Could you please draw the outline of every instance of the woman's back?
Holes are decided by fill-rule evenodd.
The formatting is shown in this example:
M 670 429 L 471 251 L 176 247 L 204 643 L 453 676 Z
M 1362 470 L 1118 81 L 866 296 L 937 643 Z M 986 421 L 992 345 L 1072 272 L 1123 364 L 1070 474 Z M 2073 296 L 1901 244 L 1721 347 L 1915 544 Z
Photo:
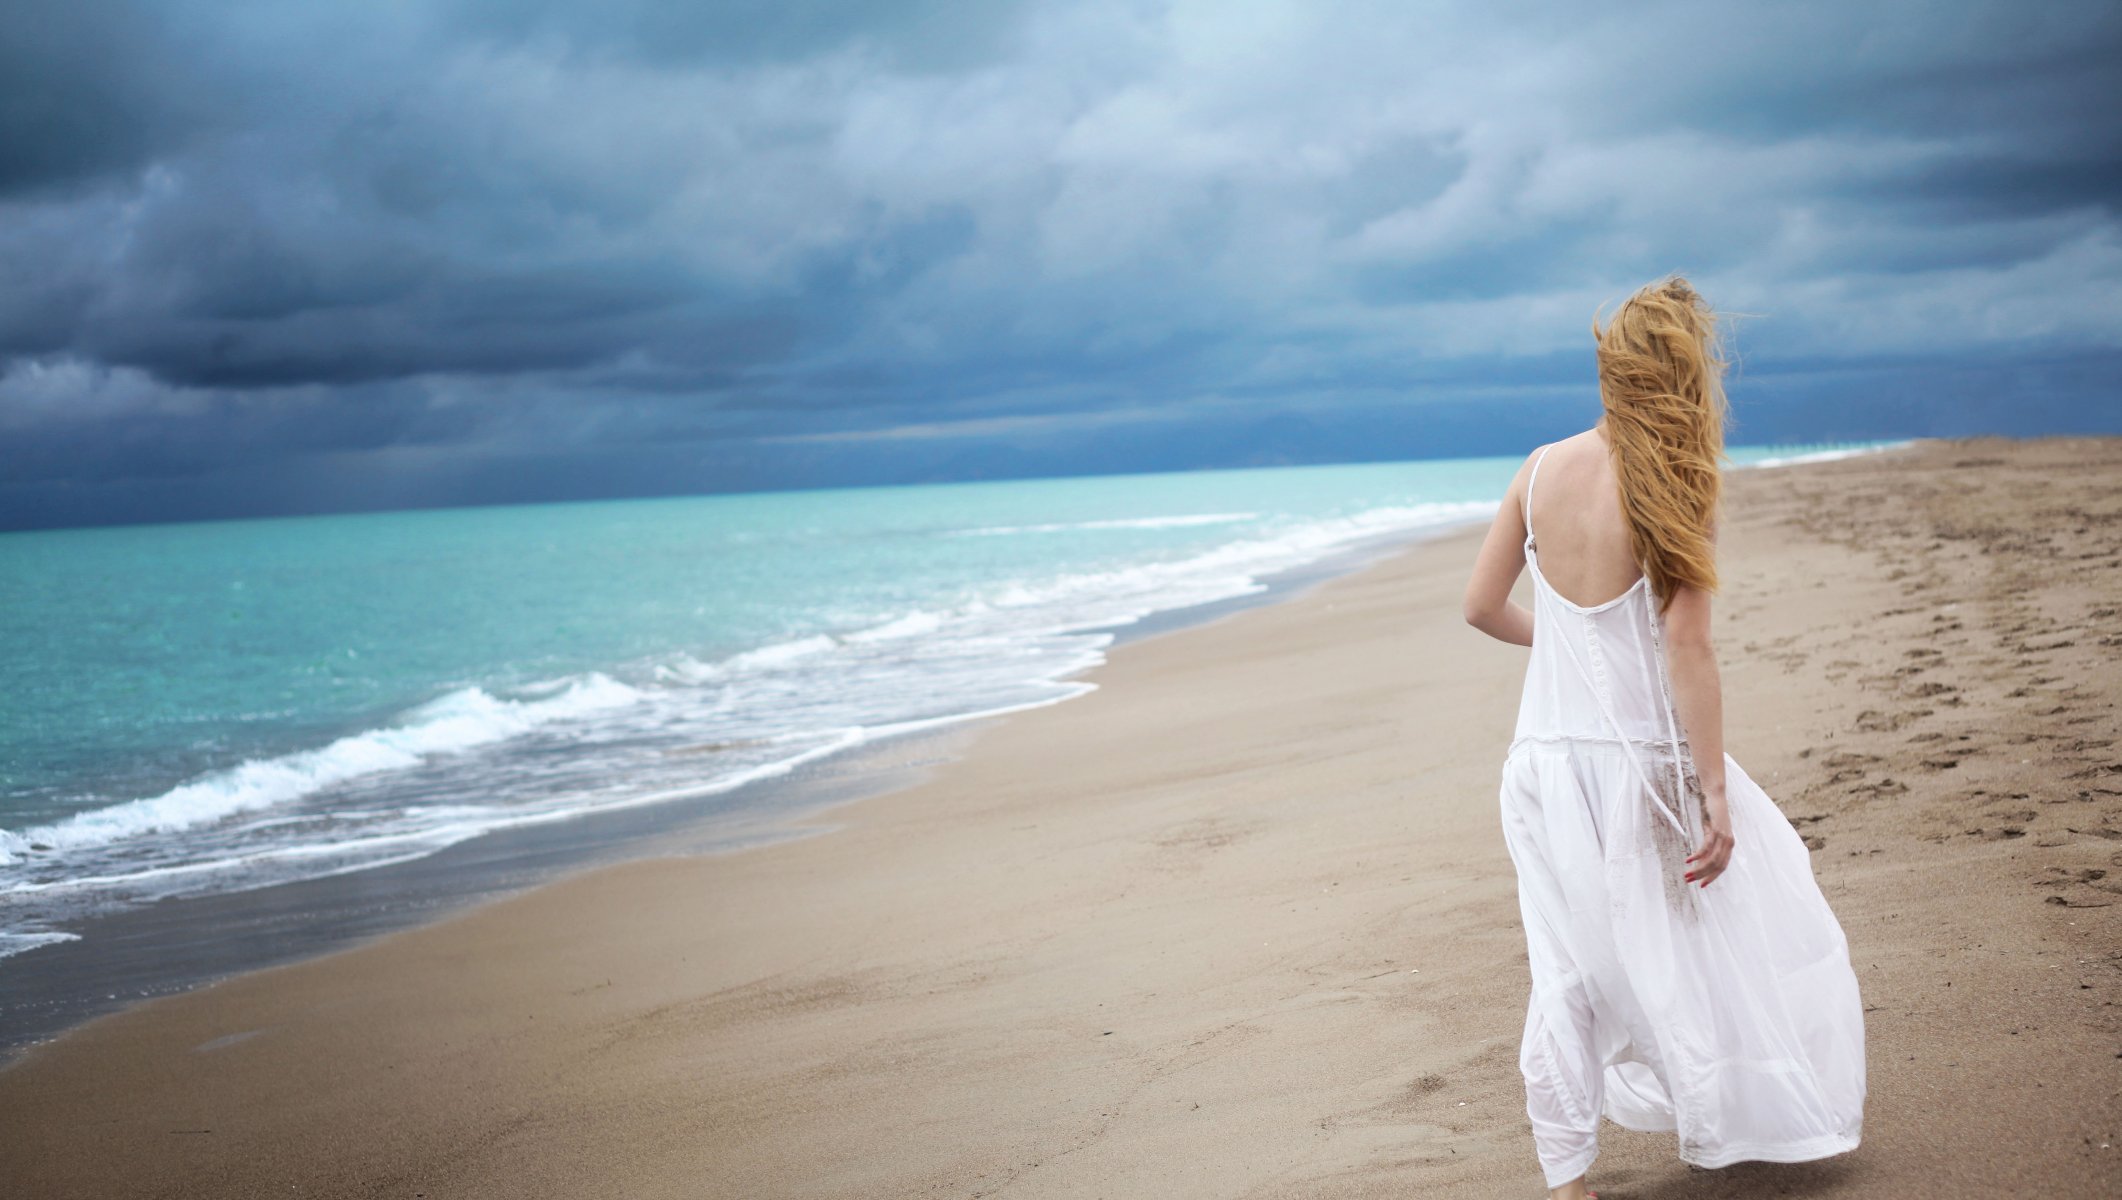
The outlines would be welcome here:
M 1548 582 L 1568 603 L 1589 608 L 1621 595 L 1642 577 L 1619 500 L 1617 483 L 1606 441 L 1594 429 L 1549 446 L 1542 459 L 1534 506 L 1528 506 L 1528 525 L 1545 535 L 1539 547 L 1540 569 Z
M 1525 561 L 1534 583 L 1533 634 L 1513 745 L 1532 739 L 1611 751 L 1638 744 L 1651 769 L 1665 775 L 1684 752 L 1673 709 L 1661 620 L 1643 573 L 1633 567 L 1632 551 L 1601 438 L 1594 431 L 1543 448 L 1535 454 L 1526 495 Z M 1677 814 L 1693 830 L 1687 814 Z

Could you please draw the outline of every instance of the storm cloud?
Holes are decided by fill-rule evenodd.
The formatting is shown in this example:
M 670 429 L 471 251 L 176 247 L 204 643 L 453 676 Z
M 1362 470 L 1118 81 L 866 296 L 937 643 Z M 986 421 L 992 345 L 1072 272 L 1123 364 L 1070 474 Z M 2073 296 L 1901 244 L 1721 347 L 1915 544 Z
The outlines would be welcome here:
M 1647 279 L 1681 269 L 1736 319 L 1738 440 L 2122 428 L 2122 9 L 1997 3 L 1569 6 L 1519 3 L 695 3 L 473 0 L 391 5 L 21 0 L 0 16 L 0 526 L 1505 450 L 1583 425 L 1593 410 L 1586 335 L 1594 311 Z

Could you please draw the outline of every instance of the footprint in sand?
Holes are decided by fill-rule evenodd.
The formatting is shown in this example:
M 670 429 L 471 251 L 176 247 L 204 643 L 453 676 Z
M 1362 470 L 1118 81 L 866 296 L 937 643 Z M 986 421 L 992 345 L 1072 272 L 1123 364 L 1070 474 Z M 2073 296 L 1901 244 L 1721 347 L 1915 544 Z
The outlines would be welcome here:
M 1874 710 L 1866 710 L 1855 717 L 1854 728 L 1862 732 L 1896 732 L 1909 722 L 1932 715 L 1933 709 L 1909 709 L 1896 713 L 1889 714 Z

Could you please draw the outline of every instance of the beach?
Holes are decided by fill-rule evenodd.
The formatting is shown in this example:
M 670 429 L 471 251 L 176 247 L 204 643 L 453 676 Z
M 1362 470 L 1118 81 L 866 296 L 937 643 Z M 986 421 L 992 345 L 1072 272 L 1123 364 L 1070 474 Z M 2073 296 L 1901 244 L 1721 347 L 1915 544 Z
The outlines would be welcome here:
M 1540 1185 L 1516 1062 L 1528 979 L 1512 872 L 1497 823 L 1496 781 L 1516 708 L 1525 652 L 1469 630 L 1459 608 L 1479 529 L 1427 540 L 1283 601 L 1119 646 L 1086 675 L 1090 694 L 955 730 L 944 762 L 931 741 L 877 746 L 919 779 L 814 817 L 829 832 L 745 850 L 599 866 L 424 926 L 130 1008 L 83 1025 L 0 1069 L 0 1141 L 10 1193 L 27 1196 L 1224 1197 L 1535 1196 Z M 1971 440 L 1730 475 L 1717 622 L 1729 749 L 1809 839 L 1822 888 L 1844 926 L 1866 1004 L 1870 1093 L 1863 1147 L 1822 1163 L 1695 1171 L 1676 1161 L 1671 1137 L 1606 1128 L 1591 1183 L 1607 1196 L 2106 1196 L 2122 1191 L 2122 682 L 2122 439 Z

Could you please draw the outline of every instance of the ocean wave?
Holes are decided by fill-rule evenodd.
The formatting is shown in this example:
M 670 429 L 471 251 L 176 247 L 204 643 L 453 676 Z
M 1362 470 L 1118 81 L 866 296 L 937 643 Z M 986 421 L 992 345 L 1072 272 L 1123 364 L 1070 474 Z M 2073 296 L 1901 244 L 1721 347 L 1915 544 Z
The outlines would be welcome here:
M 349 735 L 320 748 L 245 763 L 206 775 L 158 795 L 82 812 L 53 823 L 0 833 L 0 865 L 11 864 L 28 855 L 96 847 L 147 834 L 176 832 L 221 821 L 236 814 L 275 807 L 360 776 L 415 766 L 433 756 L 503 741 L 544 725 L 632 703 L 641 697 L 639 691 L 602 674 L 594 673 L 570 681 L 545 699 L 517 700 L 499 698 L 476 687 L 461 688 L 411 710 L 400 725 Z
M 1004 583 L 987 599 L 996 609 L 1039 608 L 1082 597 L 1131 598 L 1139 601 L 1135 615 L 1233 597 L 1258 590 L 1257 576 L 1301 565 L 1345 546 L 1376 536 L 1442 526 L 1492 515 L 1497 505 L 1487 500 L 1376 507 L 1340 517 L 1309 520 L 1280 533 L 1226 543 L 1192 556 L 1101 571 L 1081 572 L 1046 580 Z M 1061 628 L 1082 628 L 1079 622 Z
M 1098 519 L 1085 521 L 980 527 L 950 531 L 947 536 L 988 536 L 1109 529 L 1158 529 L 1227 524 L 1257 519 L 1260 514 L 1251 512 L 1173 515 L 1137 518 Z
M 1905 447 L 1914 443 L 1904 440 L 1879 444 L 1853 447 L 1841 447 L 1811 451 L 1797 451 L 1789 454 L 1774 456 L 1736 465 L 1742 469 L 1753 468 L 1769 468 L 1832 461 L 1868 455 Z
M 110 873 L 17 882 L 0 888 L 0 897 L 33 897 L 86 892 L 112 899 L 143 901 L 204 890 L 200 881 L 206 877 L 245 875 L 247 886 L 321 878 L 414 861 L 471 838 L 502 830 L 574 820 L 583 816 L 715 795 L 768 779 L 785 776 L 808 763 L 855 746 L 895 736 L 1047 706 L 1093 690 L 1093 685 L 1077 682 L 1046 698 L 935 717 L 841 728 L 814 737 L 789 739 L 796 747 L 770 759 L 678 787 L 615 796 L 578 798 L 576 802 L 515 811 L 489 806 L 451 805 L 425 807 L 421 815 L 455 817 L 442 823 L 327 840 L 275 844 L 221 856 L 166 863 Z M 0 957 L 75 938 L 75 934 L 0 931 Z
M 47 945 L 79 940 L 81 935 L 55 931 L 9 931 L 0 933 L 0 960 Z
M 819 659 L 834 652 L 867 652 L 882 643 L 965 635 L 982 626 L 1003 639 L 1126 624 L 1157 611 L 1239 596 L 1258 590 L 1257 576 L 1300 565 L 1340 548 L 1372 537 L 1447 525 L 1492 515 L 1495 502 L 1473 501 L 1381 506 L 1338 517 L 1309 519 L 1282 531 L 1226 542 L 1198 554 L 1101 570 L 1081 571 L 1031 580 L 1000 580 L 951 608 L 917 608 L 844 633 L 821 633 L 767 645 L 707 663 L 685 654 L 654 668 L 658 679 L 688 684 L 732 683 L 746 677 L 821 666 Z M 1256 519 L 1255 513 L 1144 519 L 1159 522 Z M 1025 609 L 1058 610 L 1051 621 L 1024 624 Z M 1066 528 L 1135 524 L 1115 521 L 1075 523 Z
M 751 671 L 778 668 L 832 649 L 841 644 L 841 639 L 829 634 L 816 634 L 770 644 L 741 652 L 726 659 L 713 662 L 702 662 L 690 655 L 681 654 L 671 662 L 660 664 L 654 669 L 657 677 L 667 682 L 697 685 L 722 681 Z
M 871 627 L 857 631 L 847 636 L 850 642 L 880 642 L 932 633 L 943 627 L 948 620 L 963 613 L 943 613 L 927 610 L 916 610 Z

